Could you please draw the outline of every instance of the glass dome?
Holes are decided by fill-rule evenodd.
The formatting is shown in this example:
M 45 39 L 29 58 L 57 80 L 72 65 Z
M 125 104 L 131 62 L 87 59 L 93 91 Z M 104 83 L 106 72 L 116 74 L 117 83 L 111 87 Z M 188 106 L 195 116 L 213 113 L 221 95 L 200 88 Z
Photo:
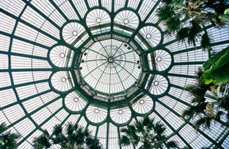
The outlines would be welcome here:
M 64 126 L 70 122 L 77 123 L 90 129 L 93 135 L 99 138 L 105 149 L 133 148 L 132 146 L 122 147 L 118 143 L 121 128 L 141 119 L 146 116 L 153 117 L 164 124 L 168 130 L 166 135 L 170 138 L 179 142 L 180 147 L 194 148 L 198 149 L 203 147 L 214 148 L 229 148 L 229 129 L 222 126 L 217 122 L 211 127 L 211 131 L 200 128 L 196 130 L 192 119 L 181 120 L 182 111 L 191 106 L 191 97 L 184 87 L 189 84 L 193 84 L 195 72 L 208 58 L 208 53 L 202 50 L 198 41 L 196 47 L 178 41 L 175 36 L 167 36 L 163 23 L 159 22 L 155 12 L 162 4 L 160 0 L 57 0 L 53 1 L 41 0 L 0 0 L 0 122 L 6 122 L 12 131 L 20 133 L 22 137 L 18 142 L 19 148 L 24 149 L 32 148 L 32 140 L 46 129 L 51 132 L 54 125 L 59 124 Z M 210 25 L 205 27 L 212 39 L 212 49 L 217 52 L 229 45 L 229 28 L 218 29 Z

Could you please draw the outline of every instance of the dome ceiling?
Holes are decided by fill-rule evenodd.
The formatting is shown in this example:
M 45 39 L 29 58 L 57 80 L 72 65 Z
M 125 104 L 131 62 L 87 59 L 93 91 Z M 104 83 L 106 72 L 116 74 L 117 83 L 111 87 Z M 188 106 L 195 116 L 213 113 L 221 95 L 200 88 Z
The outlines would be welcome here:
M 213 148 L 219 145 L 229 146 L 228 130 L 217 123 L 214 124 L 211 131 L 200 128 L 196 130 L 193 124 L 193 120 L 183 120 L 179 117 L 185 109 L 190 106 L 192 97 L 183 89 L 186 85 L 194 83 L 195 72 L 208 58 L 207 52 L 203 52 L 198 41 L 196 47 L 177 40 L 175 36 L 168 36 L 163 25 L 155 15 L 156 9 L 162 5 L 160 0 L 69 0 L 57 0 L 53 1 L 41 0 L 24 0 L 20 1 L 6 0 L 0 0 L 0 122 L 6 122 L 13 131 L 20 133 L 23 137 L 19 141 L 20 148 L 30 148 L 34 137 L 40 135 L 45 128 L 51 133 L 53 125 L 60 124 L 64 126 L 70 122 L 77 123 L 90 129 L 95 136 L 99 138 L 104 148 L 115 149 L 120 148 L 118 143 L 121 128 L 146 116 L 152 117 L 166 125 L 169 138 L 178 141 L 180 146 L 194 148 L 208 147 Z M 226 28 L 220 30 L 209 25 L 206 28 L 212 38 L 213 51 L 218 51 L 229 45 L 229 32 Z

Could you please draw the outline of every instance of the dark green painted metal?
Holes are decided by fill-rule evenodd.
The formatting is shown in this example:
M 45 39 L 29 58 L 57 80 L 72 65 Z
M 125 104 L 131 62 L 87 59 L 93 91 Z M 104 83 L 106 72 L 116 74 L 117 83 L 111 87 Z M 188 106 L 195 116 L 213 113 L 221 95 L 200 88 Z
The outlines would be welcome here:
M 12 87 L 19 88 L 17 87 L 22 87 L 27 85 L 31 85 L 40 83 L 44 83 L 48 81 L 48 79 L 43 80 L 35 81 L 19 84 L 17 84 L 13 86 L 11 86 L 0 88 L 0 91 L 3 90 L 11 89 Z M 0 109 L 1 109 L 1 108 L 0 107 Z
M 215 145 L 220 148 L 223 148 L 219 145 L 221 144 L 219 144 L 214 140 L 206 134 L 201 130 L 200 129 L 195 127 L 194 124 L 193 124 L 188 120 L 189 121 L 186 120 L 185 122 L 190 125 L 193 129 L 197 129 L 198 132 L 210 141 Z M 180 117 L 180 114 L 175 111 L 170 107 L 159 100 L 157 101 L 168 109 L 173 113 L 179 117 Z M 167 122 L 165 119 L 164 122 Z M 179 137 L 182 138 L 184 137 Z M 176 132 L 175 130 L 174 132 Z M 180 128 L 181 130 L 181 127 Z
M 11 38 L 21 40 L 21 41 L 29 43 L 34 45 L 37 46 L 47 49 L 49 49 L 49 47 L 36 42 L 28 40 L 29 39 L 25 39 L 21 37 L 19 37 L 13 34 L 14 33 L 11 34 L 0 31 L 0 34 L 3 35 L 7 36 Z
M 41 11 L 38 9 L 33 5 L 32 5 L 30 1 L 29 2 L 25 0 L 21 0 L 27 4 L 27 6 L 31 7 L 31 8 L 37 12 L 44 18 L 47 20 L 58 29 L 60 29 L 60 26 L 59 26 L 52 20 L 48 17 Z M 19 16 L 18 18 L 20 18 Z
M 155 112 L 163 121 L 164 122 L 165 122 L 167 126 L 169 126 L 170 129 L 173 130 L 174 133 L 178 136 L 179 136 L 180 139 L 186 144 L 188 148 L 192 148 L 188 142 L 179 134 L 179 131 L 174 129 L 162 116 L 156 111 Z
M 12 72 L 39 71 L 52 71 L 53 73 L 59 71 L 69 71 L 74 72 L 74 66 L 71 66 L 71 68 L 60 68 L 56 67 L 50 68 L 31 68 L 15 69 L 11 68 L 11 55 L 24 57 L 27 58 L 33 58 L 43 60 L 48 60 L 50 63 L 50 59 L 38 56 L 33 55 L 33 56 L 11 52 L 12 45 L 13 39 L 16 39 L 22 41 L 50 50 L 50 47 L 43 45 L 33 41 L 16 36 L 15 35 L 16 28 L 18 23 L 22 23 L 43 34 L 57 42 L 57 45 L 64 45 L 75 51 L 76 53 L 73 61 L 76 62 L 79 58 L 76 57 L 76 55 L 81 53 L 71 45 L 67 45 L 62 39 L 60 40 L 46 32 L 24 20 L 21 17 L 26 7 L 30 7 L 37 12 L 54 26 L 61 31 L 62 27 L 59 26 L 42 12 L 30 3 L 30 1 L 22 0 L 26 5 L 21 13 L 19 17 L 17 17 L 0 8 L 1 12 L 15 19 L 16 23 L 13 33 L 11 34 L 0 31 L 0 34 L 11 38 L 10 43 L 9 52 L 5 52 L 1 51 L 0 54 L 8 55 L 9 63 L 9 69 L 4 70 L 0 70 L 0 72 L 8 72 L 10 75 L 10 79 L 12 86 L 0 88 L 0 90 L 4 90 L 12 88 L 17 98 L 17 102 L 12 103 L 0 108 L 0 109 L 4 114 L 4 109 L 14 106 L 19 104 L 23 110 L 25 114 L 25 116 L 10 124 L 9 127 L 12 127 L 27 118 L 35 125 L 35 129 L 33 130 L 19 142 L 19 145 L 28 139 L 32 134 L 38 130 L 42 131 L 42 126 L 46 123 L 52 118 L 60 111 L 64 108 L 69 114 L 61 123 L 62 126 L 71 114 L 81 114 L 77 122 L 79 122 L 84 115 L 87 124 L 87 128 L 89 124 L 97 127 L 96 132 L 97 137 L 99 126 L 107 122 L 107 133 L 111 123 L 117 126 L 118 132 L 118 138 L 120 138 L 120 127 L 128 124 L 132 119 L 136 119 L 137 116 L 146 116 L 136 113 L 132 108 L 130 102 L 136 102 L 129 99 L 125 102 L 114 102 L 114 105 L 117 106 L 128 105 L 131 111 L 132 115 L 130 119 L 131 120 L 124 124 L 118 124 L 112 121 L 109 113 L 112 108 L 111 103 L 106 103 L 94 100 L 84 91 L 80 88 L 74 75 L 73 78 L 75 85 L 73 89 L 63 93 L 57 92 L 61 95 L 33 111 L 28 113 L 26 109 L 23 105 L 23 102 L 27 101 L 35 97 L 38 97 L 55 90 L 51 85 L 50 88 L 52 89 L 31 96 L 24 99 L 20 99 L 17 92 L 16 88 L 28 85 L 47 82 L 49 80 L 43 80 L 32 82 L 25 83 L 21 84 L 14 84 Z M 111 35 L 111 39 L 114 35 L 118 35 L 125 38 L 129 41 L 127 43 L 133 42 L 137 47 L 142 59 L 146 59 L 146 55 L 150 52 L 152 52 L 157 48 L 163 48 L 168 45 L 179 41 L 177 39 L 173 40 L 162 45 L 164 33 L 160 30 L 162 34 L 162 41 L 157 47 L 153 48 L 149 46 L 150 50 L 148 51 L 144 51 L 139 44 L 135 41 L 134 37 L 138 34 L 139 30 L 146 25 L 145 23 L 151 14 L 160 2 L 160 0 L 155 4 L 153 8 L 143 21 L 141 21 L 137 29 L 135 30 L 117 24 L 113 21 L 115 17 L 120 11 L 125 10 L 130 10 L 137 13 L 142 5 L 143 1 L 140 2 L 136 10 L 127 7 L 129 0 L 127 0 L 125 4 L 125 8 L 121 9 L 114 13 L 114 0 L 112 0 L 112 11 L 105 10 L 109 13 L 111 19 L 111 23 L 103 26 L 99 26 L 98 28 L 109 26 L 110 25 L 112 29 L 108 32 L 97 35 L 92 35 L 90 31 L 97 28 L 88 28 L 85 20 L 86 16 L 82 18 L 71 0 L 69 2 L 77 14 L 80 19 L 80 23 L 86 28 L 86 32 L 89 34 L 89 38 L 77 49 L 81 49 L 88 41 L 93 40 L 95 41 L 96 38 L 103 35 Z M 66 107 L 62 107 L 52 114 L 39 125 L 35 122 L 31 116 L 35 113 L 41 109 L 45 108 L 56 100 L 60 100 L 60 97 L 65 97 L 70 91 L 78 90 L 82 95 L 88 102 L 87 106 L 79 113 L 67 110 Z M 149 74 L 153 74 L 157 73 L 166 76 L 171 76 L 188 78 L 192 79 L 195 76 L 177 74 L 169 73 L 168 71 L 158 72 L 154 71 L 155 69 L 155 65 L 153 71 L 147 71 L 148 65 L 146 61 L 141 66 L 143 70 L 147 72 L 147 77 L 143 81 L 144 83 L 140 86 L 138 91 L 140 91 L 145 94 L 149 95 L 152 99 L 154 103 L 154 106 L 150 112 L 146 115 L 150 114 L 154 112 L 162 119 L 187 146 L 191 148 L 190 144 L 178 133 L 186 124 L 182 125 L 177 131 L 155 110 L 155 102 L 160 103 L 176 115 L 180 116 L 177 112 L 156 98 L 160 98 L 166 95 L 187 106 L 191 106 L 189 104 L 182 100 L 169 94 L 168 90 L 161 96 L 157 96 L 151 95 L 148 91 L 143 88 L 147 81 Z M 103 122 L 99 123 L 93 123 L 87 119 L 85 112 L 89 104 L 96 105 L 100 104 L 108 108 L 108 116 Z M 215 145 L 220 148 L 224 140 L 228 136 L 228 131 L 222 138 L 218 143 L 207 135 L 202 131 L 202 130 L 198 130 L 201 134 Z M 204 61 L 199 61 L 195 62 L 172 62 L 170 69 L 175 65 L 199 65 L 204 63 Z M 173 56 L 177 54 L 190 52 L 200 48 L 199 46 L 190 48 L 169 53 Z M 59 13 L 69 22 L 68 18 L 56 4 L 54 1 L 50 1 Z M 114 30 L 114 26 L 118 26 L 125 30 L 133 32 L 134 33 L 130 36 L 124 32 Z M 229 39 L 224 41 L 216 42 L 210 45 L 215 46 L 229 43 Z M 183 90 L 184 88 L 170 83 L 168 88 L 172 87 L 177 88 Z M 89 11 L 96 8 L 89 8 L 89 5 L 86 0 L 86 6 Z M 106 139 L 107 148 L 109 147 L 108 144 L 109 132 L 106 135 L 107 141 Z M 99 0 L 99 5 L 98 9 L 102 7 L 101 0 Z M 193 127 L 194 127 L 192 123 L 188 121 L 185 122 Z M 136 92 L 133 96 L 139 95 L 139 92 Z M 213 26 L 209 26 L 205 28 L 209 28 Z M 140 39 L 144 41 L 144 37 Z M 136 15 L 140 18 L 138 14 Z
M 20 53 L 11 52 L 11 54 L 9 55 L 16 56 L 27 58 L 36 59 L 43 60 L 47 60 L 47 58 L 33 55 L 22 54 Z M 9 53 L 5 51 L 0 51 L 0 54 L 3 54 L 8 55 Z
M 18 105 L 20 105 L 22 109 L 26 116 L 26 118 L 28 118 L 35 126 L 35 128 L 36 126 L 39 130 L 40 128 L 37 124 L 28 113 L 26 109 L 23 105 L 21 101 L 17 92 L 16 88 L 14 87 L 12 87 L 13 90 L 17 99 Z M 16 28 L 19 22 L 19 20 L 17 20 L 15 24 L 15 26 L 13 30 L 12 35 L 10 40 L 9 53 L 8 57 L 9 61 L 8 60 L 9 71 L 11 68 L 11 57 L 10 55 L 12 46 L 13 38 L 12 36 L 13 36 L 16 30 Z M 14 86 L 13 76 L 11 70 L 9 73 L 10 77 L 10 79 L 12 86 Z M 27 6 L 27 4 L 26 4 L 20 14 L 18 18 L 20 18 L 25 10 Z M 8 122 L 12 123 L 10 121 Z M 20 122 L 19 120 L 18 122 Z M 9 124 L 11 125 L 13 124 Z
M 24 20 L 15 16 L 10 13 L 6 11 L 1 8 L 0 7 L 1 12 L 2 12 L 12 18 L 19 21 L 19 22 L 24 24 L 30 27 L 35 30 L 36 30 L 41 33 L 56 41 L 60 40 L 58 39 L 55 37 L 54 37 L 48 33 L 35 26 Z

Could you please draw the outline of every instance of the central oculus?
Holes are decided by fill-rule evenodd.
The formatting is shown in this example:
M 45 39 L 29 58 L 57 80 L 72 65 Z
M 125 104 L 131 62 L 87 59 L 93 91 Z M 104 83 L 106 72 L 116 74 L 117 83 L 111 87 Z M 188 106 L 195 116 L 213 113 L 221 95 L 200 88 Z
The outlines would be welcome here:
M 88 90 L 92 91 L 96 94 L 105 97 L 111 98 L 121 94 L 124 96 L 128 93 L 130 89 L 136 85 L 139 79 L 141 72 L 140 59 L 138 54 L 131 47 L 128 43 L 114 39 L 106 39 L 108 40 L 99 41 L 95 42 L 89 46 L 83 48 L 81 62 L 79 67 L 80 69 L 80 74 L 83 79 L 83 86 L 88 88 Z

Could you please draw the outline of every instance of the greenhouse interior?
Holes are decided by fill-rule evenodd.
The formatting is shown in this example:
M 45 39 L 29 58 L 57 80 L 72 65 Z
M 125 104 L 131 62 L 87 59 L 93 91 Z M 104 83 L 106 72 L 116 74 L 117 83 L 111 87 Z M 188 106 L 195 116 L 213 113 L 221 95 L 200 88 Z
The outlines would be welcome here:
M 229 149 L 229 0 L 224 0 L 0 0 L 0 149 L 141 149 Z

